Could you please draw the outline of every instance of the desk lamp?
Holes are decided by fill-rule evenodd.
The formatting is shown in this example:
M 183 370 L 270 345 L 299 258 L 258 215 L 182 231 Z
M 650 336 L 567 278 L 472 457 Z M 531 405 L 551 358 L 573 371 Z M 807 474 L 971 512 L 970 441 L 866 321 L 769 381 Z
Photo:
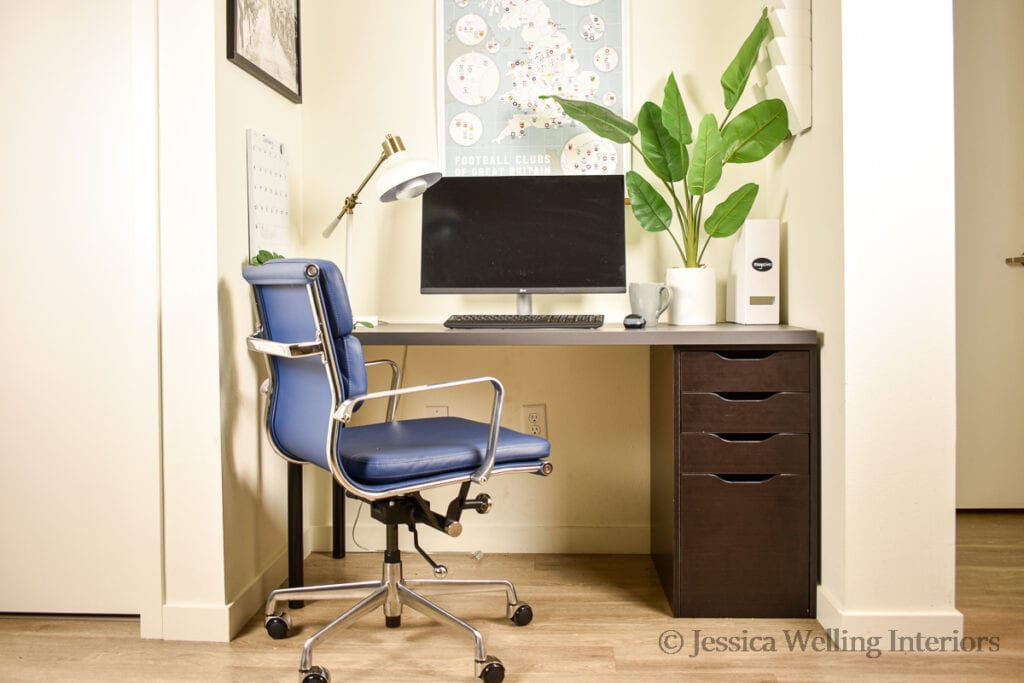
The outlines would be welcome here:
M 359 195 L 376 172 L 388 161 L 377 183 L 377 194 L 381 202 L 391 202 L 402 199 L 411 199 L 419 196 L 440 179 L 442 175 L 436 163 L 426 160 L 410 158 L 400 137 L 387 134 L 382 145 L 382 152 L 374 165 L 355 191 L 346 198 L 342 209 L 321 234 L 327 239 L 337 227 L 342 218 L 346 216 L 346 246 L 344 275 L 350 291 L 352 278 L 351 261 L 353 234 L 352 222 Z M 366 316 L 356 316 L 356 322 L 369 322 L 371 326 L 377 322 L 372 319 L 368 320 Z

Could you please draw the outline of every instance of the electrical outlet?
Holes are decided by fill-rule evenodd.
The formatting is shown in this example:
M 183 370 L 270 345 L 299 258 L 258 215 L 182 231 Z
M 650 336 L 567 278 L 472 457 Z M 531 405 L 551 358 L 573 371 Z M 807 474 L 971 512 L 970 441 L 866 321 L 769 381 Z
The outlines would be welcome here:
M 546 408 L 545 404 L 534 404 L 530 405 L 522 405 L 524 429 L 527 433 L 547 438 L 548 433 L 546 413 Z
M 449 410 L 448 406 L 442 405 L 428 405 L 426 407 L 427 417 L 444 417 L 449 415 Z

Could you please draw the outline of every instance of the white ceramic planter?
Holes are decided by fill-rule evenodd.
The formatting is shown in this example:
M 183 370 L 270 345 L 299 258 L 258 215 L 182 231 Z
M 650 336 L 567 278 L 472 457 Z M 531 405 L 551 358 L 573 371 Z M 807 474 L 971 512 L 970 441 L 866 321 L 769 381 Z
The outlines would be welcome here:
M 666 275 L 666 284 L 672 289 L 673 297 L 668 313 L 668 323 L 672 325 L 712 325 L 716 323 L 717 309 L 717 287 L 714 269 L 705 267 L 697 268 L 677 268 L 668 268 Z

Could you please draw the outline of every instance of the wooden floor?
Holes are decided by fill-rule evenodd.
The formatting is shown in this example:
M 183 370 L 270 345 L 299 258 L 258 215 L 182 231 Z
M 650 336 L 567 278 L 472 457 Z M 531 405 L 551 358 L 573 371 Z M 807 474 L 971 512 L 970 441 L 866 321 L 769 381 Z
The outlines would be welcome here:
M 482 630 L 490 654 L 500 657 L 508 670 L 507 681 L 846 681 L 866 677 L 873 681 L 925 679 L 932 681 L 1024 681 L 1024 513 L 961 513 L 958 519 L 957 606 L 965 615 L 965 634 L 976 642 L 985 637 L 984 651 L 910 654 L 891 651 L 886 637 L 879 645 L 880 653 L 801 651 L 787 643 L 796 634 L 825 635 L 814 620 L 673 620 L 649 559 L 643 556 L 493 555 L 478 561 L 467 555 L 444 556 L 452 577 L 501 577 L 514 579 L 521 599 L 530 602 L 537 617 L 531 625 L 519 629 L 505 619 L 502 596 L 447 597 L 441 603 Z M 303 639 L 338 613 L 338 604 L 319 602 L 293 612 L 295 636 L 273 642 L 255 617 L 231 644 L 141 641 L 134 620 L 0 618 L 0 681 L 295 681 Z M 407 609 L 401 630 L 386 630 L 380 617 L 372 615 L 326 639 L 314 652 L 314 661 L 329 668 L 335 681 L 473 681 L 472 642 L 467 636 L 436 624 Z M 308 583 L 375 578 L 379 571 L 379 555 L 352 554 L 341 562 L 317 554 L 306 561 Z M 749 649 L 774 639 L 777 652 L 704 652 L 693 658 L 693 634 L 698 629 L 707 637 L 745 639 Z M 429 575 L 417 557 L 406 555 L 406 578 Z M 683 645 L 675 655 L 664 652 Z

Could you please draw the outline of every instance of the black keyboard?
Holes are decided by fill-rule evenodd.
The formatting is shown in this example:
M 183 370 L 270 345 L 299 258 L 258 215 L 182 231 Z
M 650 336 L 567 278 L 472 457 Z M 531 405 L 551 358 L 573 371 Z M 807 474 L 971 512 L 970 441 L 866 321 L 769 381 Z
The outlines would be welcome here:
M 562 328 L 593 329 L 600 328 L 603 324 L 604 316 L 599 314 L 531 314 L 527 315 L 505 314 L 458 314 L 450 316 L 445 322 L 443 326 L 453 329 L 508 328 Z

